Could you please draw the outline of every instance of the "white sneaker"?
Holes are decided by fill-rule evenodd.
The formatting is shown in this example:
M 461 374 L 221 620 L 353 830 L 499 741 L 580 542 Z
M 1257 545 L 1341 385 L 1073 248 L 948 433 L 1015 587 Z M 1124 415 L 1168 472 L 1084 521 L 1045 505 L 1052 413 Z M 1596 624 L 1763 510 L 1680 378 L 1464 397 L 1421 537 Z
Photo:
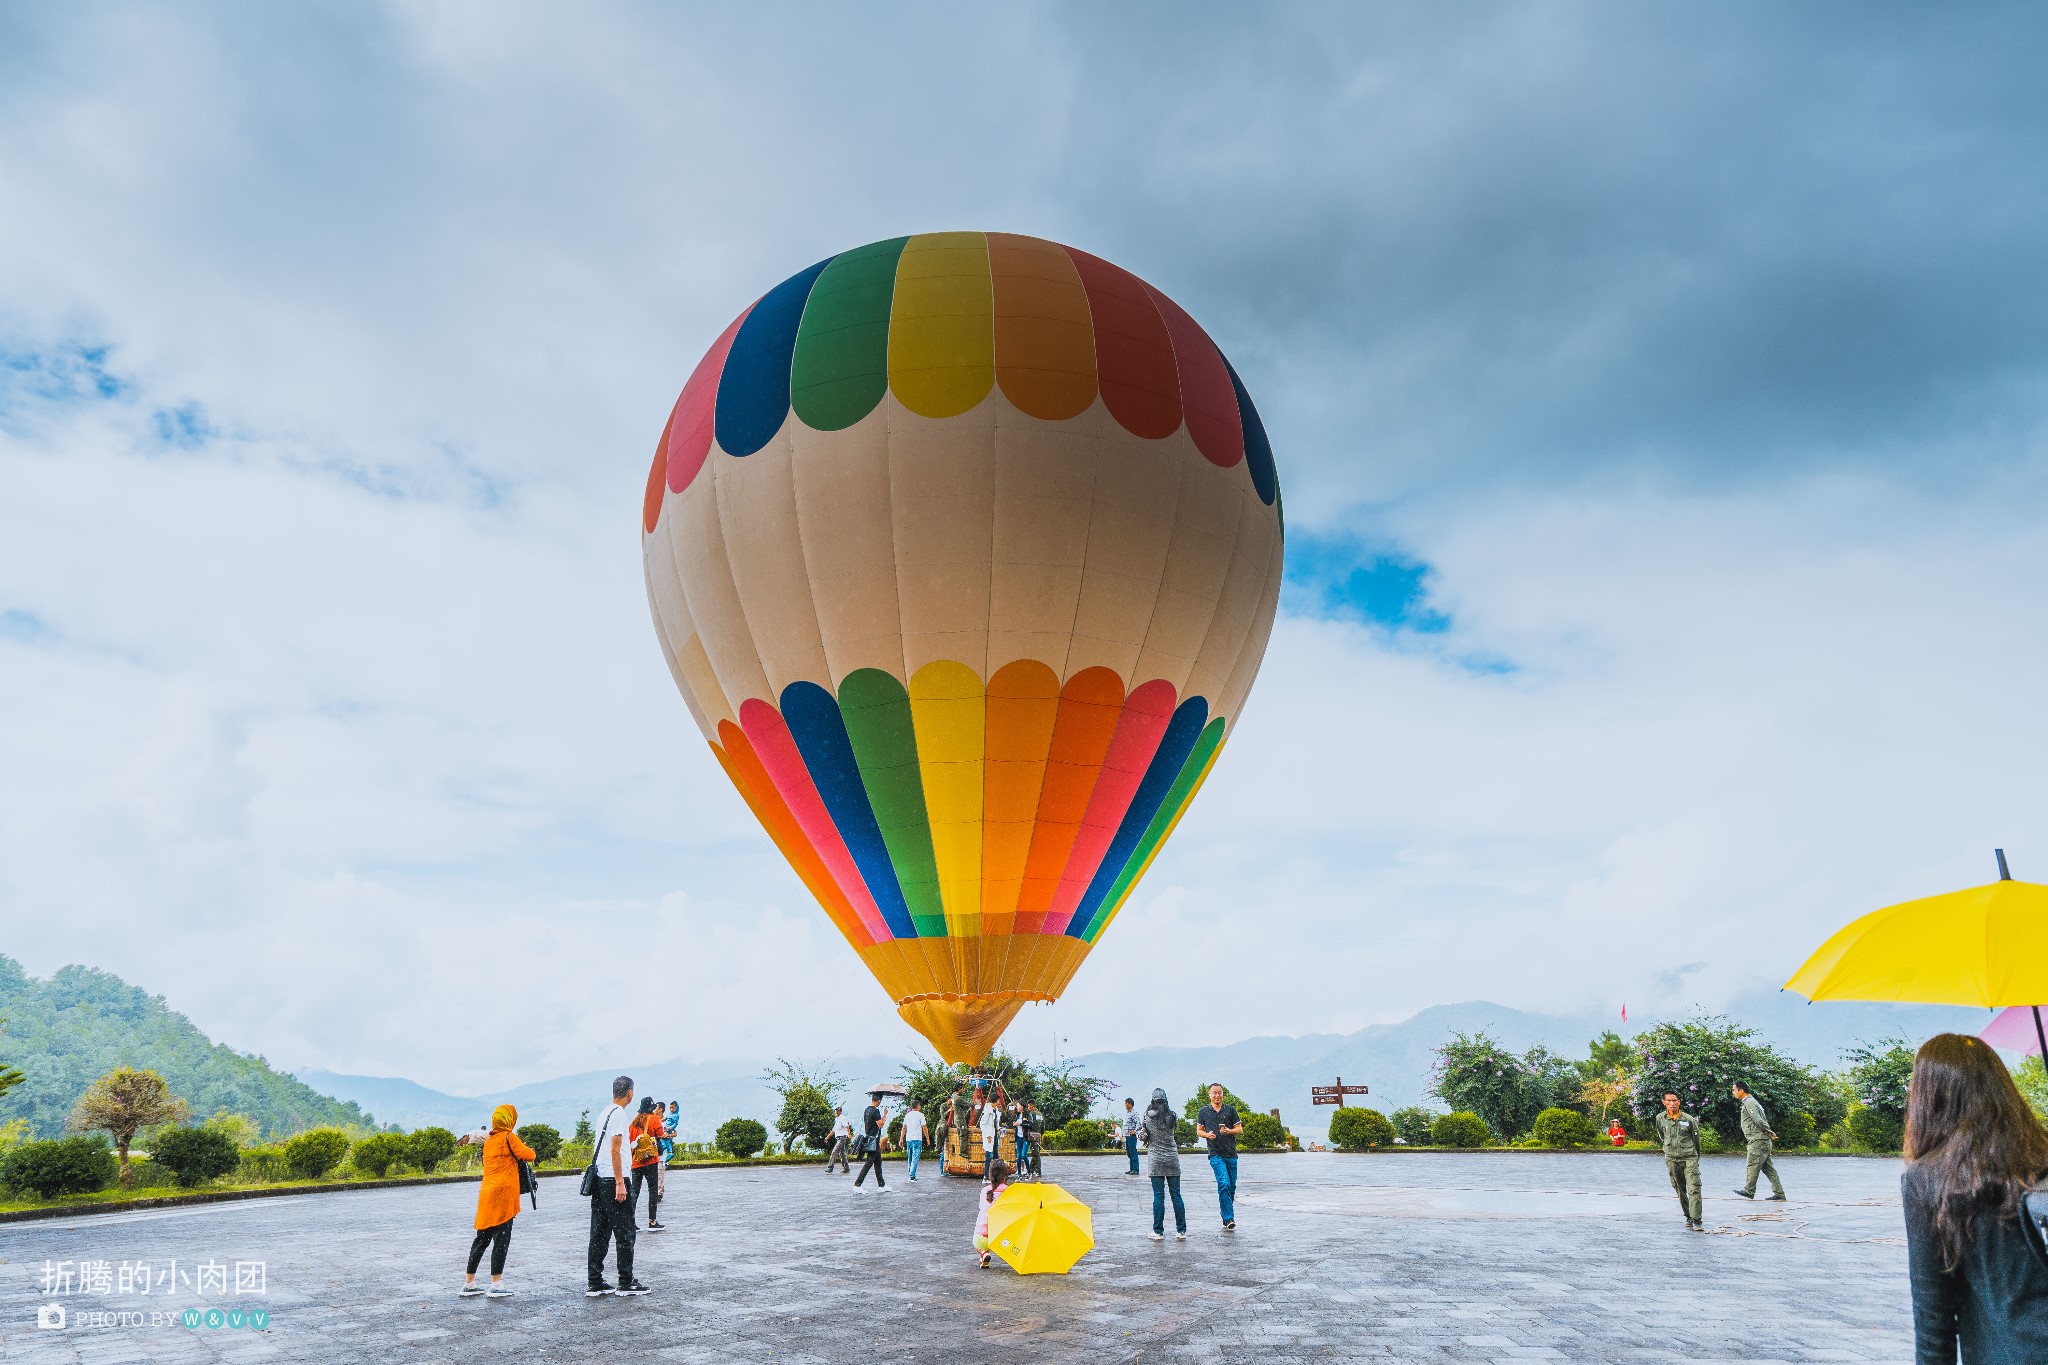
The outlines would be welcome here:
M 502 1285 L 494 1285 L 484 1293 L 486 1298 L 498 1299 L 514 1297 L 515 1291 Z
M 481 1296 L 485 1292 L 485 1288 L 482 1284 L 466 1283 L 460 1290 L 459 1297 L 466 1298 Z
M 1147 1235 L 1150 1240 L 1158 1242 L 1165 1240 L 1162 1232 L 1155 1231 Z
M 1187 1240 L 1187 1234 L 1185 1230 L 1176 1231 L 1175 1238 L 1176 1240 L 1183 1241 Z

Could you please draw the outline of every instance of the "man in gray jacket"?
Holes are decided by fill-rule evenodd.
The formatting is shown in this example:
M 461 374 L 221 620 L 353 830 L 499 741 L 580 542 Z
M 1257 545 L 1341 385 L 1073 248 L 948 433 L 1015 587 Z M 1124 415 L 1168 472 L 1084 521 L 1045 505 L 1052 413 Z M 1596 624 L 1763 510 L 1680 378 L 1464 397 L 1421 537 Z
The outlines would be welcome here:
M 1733 1191 L 1741 1197 L 1754 1200 L 1759 1172 L 1767 1176 L 1774 1192 L 1770 1197 L 1770 1201 L 1785 1201 L 1786 1195 L 1772 1157 L 1776 1135 L 1769 1127 L 1765 1113 L 1760 1103 L 1750 1092 L 1745 1082 L 1737 1081 L 1731 1087 L 1731 1093 L 1741 1104 L 1741 1128 L 1746 1142 L 1747 1158 L 1744 1187 Z

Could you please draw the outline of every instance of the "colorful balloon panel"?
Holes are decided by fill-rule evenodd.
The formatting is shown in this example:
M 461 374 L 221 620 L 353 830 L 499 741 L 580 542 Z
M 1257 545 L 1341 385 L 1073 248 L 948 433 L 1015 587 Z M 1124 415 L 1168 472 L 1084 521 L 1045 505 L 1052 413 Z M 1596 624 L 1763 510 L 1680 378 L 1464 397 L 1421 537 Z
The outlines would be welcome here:
M 726 774 L 811 894 L 912 1024 L 950 1061 L 978 1061 L 1025 1002 L 1056 999 L 1127 899 L 1213 768 L 1255 677 L 1277 605 L 1284 541 L 1277 480 L 1265 427 L 1233 366 L 1193 318 L 1158 290 L 1106 260 L 1048 241 L 1010 234 L 943 232 L 888 239 L 821 261 L 771 289 L 727 326 L 689 376 L 658 442 L 643 507 L 643 559 L 658 639 L 677 685 Z

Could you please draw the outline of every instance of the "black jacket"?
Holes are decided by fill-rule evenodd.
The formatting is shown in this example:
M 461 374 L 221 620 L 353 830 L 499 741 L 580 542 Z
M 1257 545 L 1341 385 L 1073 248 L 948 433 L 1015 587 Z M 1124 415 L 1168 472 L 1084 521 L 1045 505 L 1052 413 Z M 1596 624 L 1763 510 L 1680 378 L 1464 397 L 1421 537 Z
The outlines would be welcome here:
M 1934 1198 L 1930 1179 L 1924 1170 L 1908 1165 L 1901 1182 L 1907 1237 L 1918 1365 L 1954 1365 L 1959 1355 L 1963 1365 L 2035 1365 L 2048 1360 L 2048 1268 L 2031 1248 L 2017 1219 L 2004 1221 L 1990 1207 L 1979 1211 L 1972 1220 L 1970 1240 L 1955 1271 L 1945 1271 L 1934 1219 Z

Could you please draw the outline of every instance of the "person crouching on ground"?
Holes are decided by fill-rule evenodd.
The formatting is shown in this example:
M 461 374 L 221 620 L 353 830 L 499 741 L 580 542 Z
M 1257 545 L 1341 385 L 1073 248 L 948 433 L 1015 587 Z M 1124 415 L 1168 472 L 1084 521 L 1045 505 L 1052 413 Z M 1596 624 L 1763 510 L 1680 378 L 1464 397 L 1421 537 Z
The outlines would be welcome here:
M 1164 1239 L 1164 1209 L 1167 1196 L 1170 1191 L 1178 1241 L 1186 1239 L 1186 1212 L 1180 1188 L 1180 1169 L 1176 1122 L 1164 1088 L 1154 1090 L 1141 1124 L 1153 1194 L 1152 1241 Z
M 1916 1056 L 1907 1096 L 1904 1152 L 1907 1164 L 1901 1179 L 1917 1359 L 1923 1362 L 2001 1362 L 2048 1362 L 2048 1270 L 2030 1240 L 2022 1198 L 2048 1180 L 2048 1138 L 1997 1055 L 1977 1037 L 1941 1033 L 1922 1045 Z
M 974 1244 L 978 1257 L 978 1265 L 985 1270 L 993 1262 L 989 1234 L 989 1216 L 992 1205 L 1007 1189 L 1010 1173 L 1007 1163 L 997 1158 L 986 1167 L 989 1182 L 980 1193 L 977 1219 L 974 1231 Z
M 652 1098 L 643 1098 L 636 1116 L 629 1128 L 629 1137 L 633 1145 L 632 1194 L 636 1204 L 643 1189 L 647 1192 L 648 1221 L 645 1228 L 651 1231 L 665 1230 L 657 1218 L 660 1195 L 660 1137 L 663 1127 L 662 1110 Z
M 515 1131 L 517 1109 L 508 1103 L 493 1110 L 490 1133 L 483 1145 L 481 1161 L 482 1168 L 474 1235 L 468 1258 L 466 1278 L 461 1297 L 510 1298 L 514 1292 L 504 1286 L 503 1279 L 513 1222 L 519 1212 L 521 1195 L 518 1161 L 534 1162 L 537 1154 L 520 1140 Z M 476 1283 L 476 1274 L 486 1247 L 491 1250 L 491 1281 L 488 1292 Z
M 1663 1098 L 1664 1112 L 1656 1117 L 1671 1183 L 1681 1205 L 1688 1231 L 1704 1231 L 1702 1204 L 1700 1164 L 1701 1155 L 1699 1119 L 1682 1111 L 1679 1095 L 1668 1091 Z

